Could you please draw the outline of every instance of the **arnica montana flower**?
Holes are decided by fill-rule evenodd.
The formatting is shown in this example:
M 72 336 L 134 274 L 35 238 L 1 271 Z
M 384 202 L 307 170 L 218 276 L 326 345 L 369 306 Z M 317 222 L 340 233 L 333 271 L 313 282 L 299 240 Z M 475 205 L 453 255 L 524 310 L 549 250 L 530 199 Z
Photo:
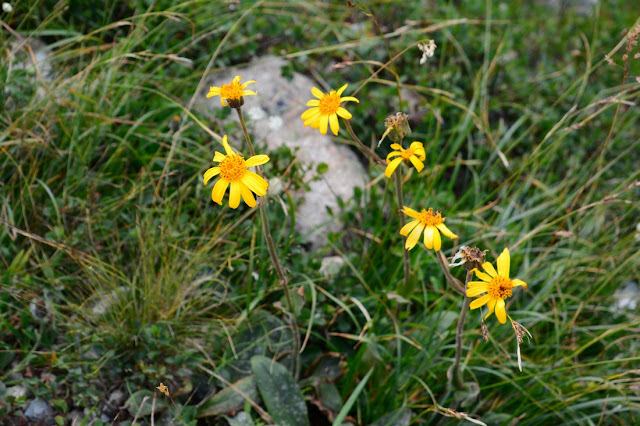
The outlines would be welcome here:
M 410 251 L 417 243 L 423 230 L 424 232 L 424 243 L 427 249 L 433 249 L 438 252 L 441 247 L 441 240 L 440 231 L 449 238 L 457 240 L 458 236 L 452 233 L 444 223 L 445 219 L 439 212 L 434 213 L 432 208 L 418 212 L 405 206 L 402 212 L 415 220 L 408 223 L 401 229 L 400 234 L 404 236 L 410 235 L 406 241 L 405 248 Z
M 418 142 L 413 142 L 407 150 L 403 149 L 402 146 L 396 143 L 391 144 L 391 148 L 395 150 L 388 154 L 387 159 L 388 164 L 384 174 L 389 179 L 395 170 L 402 161 L 409 161 L 414 165 L 419 173 L 424 167 L 423 161 L 424 161 L 426 157 L 425 150 L 422 143 Z M 389 160 L 394 157 L 398 157 L 391 161 Z
M 240 155 L 232 150 L 227 141 L 227 136 L 225 135 L 222 142 L 227 155 L 215 151 L 213 161 L 221 163 L 217 166 L 209 169 L 204 173 L 204 184 L 206 185 L 211 178 L 220 175 L 220 179 L 215 184 L 212 191 L 212 200 L 221 205 L 228 186 L 230 186 L 230 195 L 229 206 L 234 209 L 238 207 L 240 202 L 241 197 L 249 207 L 256 207 L 256 202 L 253 193 L 259 196 L 265 196 L 268 186 L 268 182 L 263 178 L 254 172 L 248 170 L 249 167 L 254 167 L 267 163 L 270 158 L 266 155 L 256 155 L 246 160 Z
M 257 95 L 257 93 L 251 90 L 244 90 L 248 85 L 257 82 L 255 81 L 248 81 L 243 84 L 240 84 L 241 76 L 235 76 L 233 80 L 228 84 L 224 84 L 219 87 L 210 86 L 209 93 L 205 96 L 208 98 L 215 96 L 220 96 L 221 104 L 224 106 L 228 106 L 232 108 L 240 108 L 244 103 L 243 96 L 252 95 Z
M 332 89 L 329 93 L 325 93 L 314 87 L 310 90 L 317 99 L 313 99 L 307 102 L 307 106 L 313 107 L 306 111 L 301 115 L 301 119 L 306 121 L 304 123 L 305 127 L 310 125 L 314 129 L 319 129 L 321 134 L 326 134 L 329 125 L 334 135 L 338 135 L 339 127 L 338 117 L 349 120 L 352 116 L 346 109 L 341 106 L 341 102 L 354 101 L 360 103 L 357 98 L 350 96 L 340 97 L 349 84 L 346 84 L 336 91 Z
M 505 306 L 505 299 L 512 296 L 512 289 L 518 286 L 522 286 L 527 290 L 527 285 L 523 280 L 509 278 L 510 262 L 510 254 L 506 247 L 497 260 L 498 271 L 496 271 L 491 263 L 486 262 L 481 265 L 485 272 L 482 272 L 477 269 L 472 270 L 481 281 L 472 281 L 468 283 L 468 288 L 466 292 L 467 297 L 475 297 L 484 293 L 488 293 L 471 302 L 470 309 L 476 309 L 487 304 L 489 311 L 485 318 L 488 318 L 494 311 L 500 323 L 505 324 L 507 317 Z

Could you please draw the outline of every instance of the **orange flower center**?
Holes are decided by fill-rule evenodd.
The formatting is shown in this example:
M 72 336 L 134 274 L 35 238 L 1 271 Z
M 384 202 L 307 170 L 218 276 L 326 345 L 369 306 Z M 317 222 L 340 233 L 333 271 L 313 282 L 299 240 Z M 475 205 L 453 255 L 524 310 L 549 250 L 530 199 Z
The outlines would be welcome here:
M 409 160 L 411 156 L 415 155 L 414 154 L 414 150 L 410 148 L 411 149 L 403 150 L 401 152 L 401 157 L 405 160 Z
M 440 224 L 444 223 L 444 218 L 442 217 L 440 212 L 433 213 L 433 209 L 429 208 L 428 210 L 422 210 L 419 214 L 418 219 L 423 225 L 428 226 L 436 226 Z
M 340 97 L 333 89 L 330 93 L 326 94 L 321 98 L 318 107 L 322 115 L 328 115 L 335 114 L 340 107 Z
M 229 155 L 219 164 L 220 170 L 220 176 L 227 181 L 232 182 L 240 180 L 244 175 L 247 170 L 247 167 L 244 158 L 238 155 Z
M 494 299 L 504 299 L 512 296 L 512 290 L 514 287 L 511 279 L 497 275 L 488 285 L 488 294 Z
M 220 94 L 221 98 L 235 100 L 239 100 L 242 96 L 242 88 L 240 83 L 235 81 L 230 82 L 232 83 L 226 84 L 221 85 L 220 90 Z

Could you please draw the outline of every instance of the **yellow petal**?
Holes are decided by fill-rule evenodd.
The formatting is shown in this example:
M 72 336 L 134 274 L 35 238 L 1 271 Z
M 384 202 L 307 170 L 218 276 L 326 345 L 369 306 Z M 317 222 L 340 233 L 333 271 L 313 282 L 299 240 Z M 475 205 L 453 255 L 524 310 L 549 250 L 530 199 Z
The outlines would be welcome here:
M 308 106 L 317 107 L 319 106 L 320 100 L 316 99 L 311 99 L 313 100 L 309 100 L 306 105 Z
M 225 99 L 221 97 L 220 100 L 220 101 L 223 106 L 227 106 L 226 100 Z
M 346 96 L 348 97 L 341 97 L 340 100 L 341 104 L 342 102 L 353 101 L 359 103 L 359 100 L 357 98 L 350 96 Z
M 306 120 L 304 124 L 306 126 L 304 127 L 311 125 L 312 128 L 316 129 L 318 128 L 318 124 L 321 116 L 319 112 L 316 115 L 312 116 Z
M 496 317 L 497 317 L 500 323 L 505 324 L 506 322 L 506 314 L 505 303 L 504 299 L 498 299 L 496 303 L 495 310 Z
M 219 95 L 221 90 L 221 88 L 220 87 L 216 87 L 210 86 L 209 92 L 207 96 L 208 97 L 210 96 L 208 95 L 214 96 Z
M 217 181 L 212 190 L 212 200 L 221 206 L 222 202 L 222 198 L 223 198 L 229 184 L 230 183 L 226 180 L 221 178 Z
M 389 163 L 385 170 L 385 177 L 390 178 L 393 173 L 398 166 L 402 161 L 402 158 L 396 158 Z
M 301 115 L 301 119 L 303 120 L 307 120 L 312 117 L 320 113 L 320 111 L 318 107 L 314 107 L 307 110 Z
M 492 299 L 487 303 L 488 311 L 487 315 L 485 315 L 484 319 L 486 320 L 490 315 L 494 313 L 496 303 L 498 299 Z
M 322 115 L 319 122 L 319 127 L 320 133 L 324 135 L 327 133 L 329 116 L 327 115 Z
M 519 279 L 513 279 L 512 281 L 512 285 L 515 287 L 519 286 L 523 286 L 525 290 L 528 288 L 528 285 L 523 281 Z
M 256 206 L 256 201 L 254 196 L 250 189 L 244 184 L 240 182 L 240 188 L 242 197 L 244 201 L 248 206 L 252 208 Z
M 270 159 L 267 155 L 257 155 L 250 157 L 245 163 L 246 167 L 253 167 L 267 163 Z
M 399 151 L 403 151 L 403 149 L 401 145 L 397 143 L 394 143 L 390 145 L 390 147 L 391 149 Z
M 241 92 L 241 96 L 257 95 L 257 92 L 250 90 L 244 90 Z
M 221 153 L 216 151 L 214 155 L 214 157 L 212 161 L 217 162 L 222 162 L 226 157 L 227 156 Z
M 420 235 L 424 228 L 424 225 L 420 224 L 418 224 L 413 230 L 407 239 L 405 245 L 406 250 L 411 250 L 417 243 L 420 237 Z
M 239 206 L 241 195 L 240 182 L 238 181 L 233 181 L 235 182 L 231 182 L 230 189 L 230 195 L 229 206 L 234 209 L 235 209 Z
M 400 231 L 400 234 L 403 236 L 407 236 L 410 231 L 421 222 L 415 220 L 412 221 L 404 225 Z
M 467 285 L 469 288 L 473 287 L 482 286 L 486 286 L 487 284 L 487 282 L 481 281 L 471 281 L 467 283 Z
M 470 271 L 473 272 L 474 272 L 478 278 L 479 278 L 485 282 L 490 282 L 492 281 L 492 277 L 487 274 L 483 272 L 482 272 L 476 268 L 475 268 Z
M 453 239 L 457 239 L 458 237 L 457 235 L 451 232 L 447 226 L 443 223 L 435 226 L 447 237 Z
M 484 286 L 477 286 L 471 287 L 466 290 L 466 296 L 469 297 L 475 297 L 479 295 L 488 291 L 488 285 L 484 283 Z
M 339 117 L 346 119 L 351 119 L 352 117 L 351 113 L 348 112 L 345 108 L 341 107 L 340 106 L 336 112 Z
M 246 82 L 241 85 L 241 89 L 244 89 L 250 84 L 256 83 L 256 81 L 252 80 Z
M 434 232 L 435 228 L 432 226 L 427 226 L 424 231 L 424 243 L 427 249 L 433 249 L 434 247 Z
M 488 294 L 474 300 L 470 303 L 470 309 L 476 309 L 487 304 L 491 299 L 491 295 L 490 297 Z
M 324 95 L 324 93 L 317 88 L 316 87 L 312 87 L 311 91 L 313 95 L 319 99 L 323 99 L 322 98 Z
M 329 116 L 329 122 L 332 132 L 334 135 L 338 135 L 339 127 L 338 119 L 336 114 L 332 114 L 330 115 Z
M 419 149 L 423 149 L 421 150 L 424 151 L 423 143 L 415 141 L 410 145 L 410 149 L 414 151 L 414 152 Z
M 259 196 L 265 196 L 268 186 L 268 182 L 263 178 L 251 171 L 247 171 L 244 175 L 241 180 L 251 191 L 255 192 Z
M 415 155 L 411 155 L 409 159 L 419 173 L 424 167 L 424 165 Z
M 228 143 L 226 134 L 223 137 L 222 143 L 227 155 L 233 155 L 235 154 Z
M 410 217 L 414 218 L 418 218 L 419 214 L 418 212 L 406 206 L 403 206 L 403 213 Z
M 214 167 L 209 169 L 204 173 L 204 184 L 206 185 L 211 178 L 218 175 L 220 172 L 220 168 L 218 167 Z
M 493 278 L 497 276 L 497 273 L 492 264 L 488 262 L 484 262 L 482 265 L 482 268 Z
M 389 153 L 386 159 L 387 162 L 389 162 L 391 157 L 392 158 L 401 155 L 401 152 L 395 151 L 393 151 Z
M 336 94 L 339 96 L 341 96 L 341 95 L 348 86 L 348 84 L 344 84 L 342 87 L 337 90 Z
M 441 246 L 441 237 L 439 232 L 436 227 L 432 226 L 431 227 L 433 231 L 433 243 L 434 249 L 436 252 L 440 250 Z
M 241 76 L 237 75 L 236 75 L 232 81 L 238 83 L 239 83 L 240 79 L 241 81 Z
M 498 272 L 499 275 L 508 278 L 510 270 L 510 256 L 508 248 L 505 248 L 498 258 L 497 260 Z

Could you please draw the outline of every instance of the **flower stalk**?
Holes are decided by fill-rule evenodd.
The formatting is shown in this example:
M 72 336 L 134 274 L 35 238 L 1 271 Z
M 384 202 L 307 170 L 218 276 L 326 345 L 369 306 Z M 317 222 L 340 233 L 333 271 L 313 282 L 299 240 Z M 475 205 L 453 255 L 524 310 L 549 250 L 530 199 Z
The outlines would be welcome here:
M 378 163 L 382 165 L 386 165 L 386 162 L 381 158 L 374 152 L 363 143 L 356 135 L 349 121 L 345 121 L 346 127 L 351 137 L 357 145 L 361 151 L 373 161 Z
M 258 205 L 260 213 L 263 231 L 268 250 L 271 260 L 284 292 L 287 310 L 290 315 L 292 332 L 294 340 L 294 361 L 293 365 L 294 377 L 297 379 L 300 367 L 299 357 L 300 339 L 297 321 L 295 316 L 294 305 L 288 283 L 288 278 L 279 258 L 277 252 L 270 228 L 265 203 L 261 201 Z M 255 151 L 252 144 L 241 109 L 241 107 L 235 108 L 238 115 L 245 138 L 248 144 L 251 155 L 255 155 Z M 257 171 L 260 176 L 263 176 L 262 168 L 258 165 Z
M 401 227 L 405 226 L 404 214 L 401 212 L 404 205 L 402 187 L 402 170 L 400 169 L 396 171 L 394 176 L 395 180 L 395 193 L 397 206 L 397 210 Z M 404 288 L 407 296 L 411 292 L 410 284 L 410 258 L 409 251 L 406 247 L 407 236 L 403 236 L 403 253 L 404 275 Z
M 458 319 L 456 331 L 456 349 L 454 361 L 452 368 L 452 378 L 454 387 L 458 390 L 462 390 L 464 385 L 460 364 L 462 352 L 462 341 L 466 316 L 469 309 L 470 299 L 465 294 L 459 318 Z M 467 271 L 465 283 L 465 292 L 468 284 L 471 280 L 473 275 L 472 271 Z

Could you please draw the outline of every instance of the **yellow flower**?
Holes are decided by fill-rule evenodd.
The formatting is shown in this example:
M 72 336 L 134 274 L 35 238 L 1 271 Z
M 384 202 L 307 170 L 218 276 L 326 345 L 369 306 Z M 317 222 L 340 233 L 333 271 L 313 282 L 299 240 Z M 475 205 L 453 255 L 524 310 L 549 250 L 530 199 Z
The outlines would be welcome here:
M 338 116 L 348 120 L 353 116 L 345 109 L 341 105 L 342 102 L 353 101 L 360 103 L 357 98 L 350 96 L 340 97 L 349 84 L 346 84 L 336 91 L 332 89 L 329 93 L 325 93 L 314 87 L 310 90 L 317 99 L 313 99 L 307 102 L 307 106 L 313 107 L 306 111 L 301 115 L 301 119 L 305 120 L 304 125 L 306 127 L 310 125 L 314 129 L 319 129 L 321 134 L 326 134 L 329 125 L 334 135 L 338 135 L 339 127 Z
M 241 197 L 249 207 L 256 207 L 256 201 L 252 192 L 259 196 L 265 196 L 269 184 L 266 180 L 254 172 L 247 169 L 267 163 L 270 158 L 266 155 L 258 155 L 251 157 L 246 161 L 242 156 L 232 150 L 227 141 L 227 136 L 225 135 L 222 142 L 227 155 L 215 151 L 213 161 L 221 163 L 217 166 L 209 169 L 204 173 L 204 184 L 206 185 L 211 178 L 220 174 L 220 178 L 215 184 L 212 191 L 212 200 L 220 205 L 228 187 L 230 185 L 230 195 L 229 206 L 234 209 L 238 207 L 240 202 Z
M 422 143 L 416 141 L 411 144 L 409 149 L 405 150 L 398 143 L 391 144 L 391 148 L 395 151 L 390 152 L 387 157 L 388 166 L 385 171 L 386 178 L 390 178 L 394 171 L 403 160 L 411 162 L 419 173 L 424 167 L 423 161 L 426 157 L 425 151 Z M 389 160 L 394 157 L 399 157 L 393 160 Z
M 497 260 L 498 271 L 496 271 L 491 263 L 487 262 L 483 263 L 482 266 L 486 273 L 482 272 L 475 268 L 472 270 L 481 281 L 472 281 L 468 283 L 468 287 L 466 293 L 467 297 L 475 297 L 484 293 L 488 293 L 471 302 L 470 309 L 476 309 L 487 304 L 489 311 L 485 318 L 486 320 L 494 311 L 500 323 L 505 324 L 507 317 L 505 306 L 505 299 L 512 296 L 512 289 L 518 286 L 522 286 L 527 290 L 527 285 L 523 280 L 509 278 L 510 260 L 510 254 L 506 247 Z
M 240 108 L 244 103 L 243 96 L 252 95 L 257 95 L 257 93 L 251 90 L 244 90 L 248 85 L 257 82 L 255 81 L 248 81 L 243 84 L 240 84 L 241 76 L 235 76 L 233 80 L 228 84 L 224 84 L 219 87 L 210 87 L 209 92 L 206 96 L 206 98 L 210 98 L 214 96 L 220 96 L 221 104 L 224 106 L 228 106 L 232 108 Z
M 410 250 L 416 245 L 421 233 L 424 231 L 424 243 L 427 249 L 433 249 L 438 252 L 441 247 L 441 242 L 440 231 L 449 238 L 457 240 L 458 236 L 452 233 L 444 223 L 445 219 L 438 211 L 434 214 L 432 208 L 418 212 L 405 206 L 402 212 L 415 220 L 408 223 L 401 229 L 400 234 L 404 236 L 410 235 L 406 240 L 405 249 Z

